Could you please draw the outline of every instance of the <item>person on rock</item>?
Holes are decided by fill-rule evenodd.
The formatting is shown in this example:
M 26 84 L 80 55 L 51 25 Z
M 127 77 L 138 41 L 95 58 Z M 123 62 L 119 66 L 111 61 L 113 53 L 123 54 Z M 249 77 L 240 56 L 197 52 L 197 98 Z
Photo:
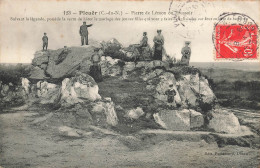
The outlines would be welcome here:
M 80 30 L 79 31 L 81 38 L 81 43 L 82 47 L 84 44 L 84 40 L 85 40 L 85 44 L 88 45 L 88 27 L 91 27 L 92 25 L 93 24 L 88 25 L 87 26 L 85 21 L 84 20 L 83 25 L 80 26 Z
M 59 55 L 57 60 L 55 60 L 55 65 L 57 65 L 64 61 L 69 53 L 71 51 L 69 50 L 68 50 L 67 46 L 64 46 L 64 48 L 60 54 Z
M 92 76 L 96 82 L 101 82 L 103 80 L 102 75 L 101 68 L 100 64 L 101 58 L 98 52 L 99 50 L 100 49 L 96 48 L 94 49 L 94 53 L 91 58 L 92 66 L 90 68 L 90 76 Z
M 143 32 L 143 37 L 141 41 L 140 42 L 140 47 L 147 47 L 148 43 L 148 41 L 147 32 Z
M 43 45 L 43 52 L 45 47 L 47 52 L 48 44 L 48 40 L 47 33 L 44 33 L 44 36 L 42 37 Z
M 191 52 L 191 48 L 189 46 L 190 42 L 188 40 L 187 42 L 186 40 L 185 45 L 182 49 L 181 52 L 182 56 L 181 61 L 182 65 L 187 65 L 188 67 L 189 64 Z
M 157 30 L 157 34 L 154 38 L 153 40 L 154 44 L 154 59 L 157 60 L 162 60 L 162 54 L 164 42 L 164 38 L 162 34 L 161 36 L 161 32 L 163 32 L 161 30 Z
M 143 47 L 147 47 L 148 45 L 148 41 L 147 32 L 143 32 L 143 37 L 141 41 L 140 40 L 140 44 L 137 44 L 136 47 L 140 55 L 142 55 L 143 51 Z M 139 60 L 141 58 L 135 58 L 135 60 Z
M 174 98 L 176 94 L 176 92 L 174 88 L 173 89 L 173 84 L 171 84 L 170 83 L 169 88 L 165 93 L 167 96 L 167 102 L 169 103 L 173 103 L 174 102 Z

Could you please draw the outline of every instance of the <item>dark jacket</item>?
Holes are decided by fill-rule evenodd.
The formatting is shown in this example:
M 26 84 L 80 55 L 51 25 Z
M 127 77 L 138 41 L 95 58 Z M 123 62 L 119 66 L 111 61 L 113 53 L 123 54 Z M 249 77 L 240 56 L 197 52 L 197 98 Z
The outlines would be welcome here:
M 84 25 L 80 26 L 80 28 L 79 32 L 81 36 L 87 36 L 88 34 L 88 27 L 91 27 L 93 25 L 91 24 L 89 25 Z

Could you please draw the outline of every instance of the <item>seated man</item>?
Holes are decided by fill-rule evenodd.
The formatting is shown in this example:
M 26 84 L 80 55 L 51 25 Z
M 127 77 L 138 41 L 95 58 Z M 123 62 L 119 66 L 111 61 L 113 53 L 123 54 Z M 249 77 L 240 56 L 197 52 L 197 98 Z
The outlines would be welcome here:
M 142 61 L 143 60 L 148 59 L 150 59 L 152 55 L 152 50 L 148 43 L 148 41 L 147 32 L 143 32 L 143 36 L 142 40 L 141 40 L 139 45 L 137 45 L 138 50 L 141 56 Z
M 141 41 L 140 42 L 140 47 L 146 47 L 148 45 L 148 41 L 147 32 L 143 32 L 143 37 Z

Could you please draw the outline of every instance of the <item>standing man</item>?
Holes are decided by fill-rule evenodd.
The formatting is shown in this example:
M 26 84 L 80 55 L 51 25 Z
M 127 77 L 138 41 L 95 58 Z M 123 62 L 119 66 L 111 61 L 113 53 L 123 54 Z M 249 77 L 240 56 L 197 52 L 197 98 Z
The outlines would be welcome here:
M 80 26 L 80 30 L 79 31 L 81 38 L 81 43 L 83 47 L 84 43 L 84 38 L 85 40 L 85 44 L 88 45 L 88 27 L 91 27 L 92 25 L 93 24 L 88 25 L 87 26 L 85 21 L 84 20 L 83 25 Z
M 99 50 L 99 48 L 95 48 L 94 51 L 94 53 L 91 58 L 92 66 L 90 68 L 90 76 L 92 76 L 96 82 L 101 82 L 103 80 L 102 75 L 100 63 L 101 59 L 101 57 L 98 52 Z
M 43 52 L 45 47 L 47 52 L 48 43 L 48 40 L 47 33 L 44 33 L 44 36 L 42 37 L 43 45 Z
M 186 40 L 185 45 L 182 49 L 181 52 L 182 56 L 181 60 L 181 64 L 186 65 L 188 66 L 189 64 L 191 52 L 191 48 L 189 46 L 190 42 L 188 40 L 187 42 Z
M 164 42 L 164 38 L 162 34 L 161 36 L 161 30 L 157 30 L 157 34 L 154 38 L 153 40 L 154 42 L 154 58 L 155 60 L 159 60 L 162 61 L 162 54 Z

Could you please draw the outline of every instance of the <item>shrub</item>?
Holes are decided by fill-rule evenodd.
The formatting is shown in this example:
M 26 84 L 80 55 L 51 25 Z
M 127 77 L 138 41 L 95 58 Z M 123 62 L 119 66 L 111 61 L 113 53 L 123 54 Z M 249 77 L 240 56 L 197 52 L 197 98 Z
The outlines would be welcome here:
M 2 64 L 1 66 L 0 64 L 0 81 L 4 82 L 2 83 L 4 84 L 13 83 L 14 85 L 18 85 L 20 83 L 20 79 L 21 77 L 25 77 L 25 78 L 29 77 L 30 69 L 30 65 L 16 64 L 18 65 L 6 65 Z

